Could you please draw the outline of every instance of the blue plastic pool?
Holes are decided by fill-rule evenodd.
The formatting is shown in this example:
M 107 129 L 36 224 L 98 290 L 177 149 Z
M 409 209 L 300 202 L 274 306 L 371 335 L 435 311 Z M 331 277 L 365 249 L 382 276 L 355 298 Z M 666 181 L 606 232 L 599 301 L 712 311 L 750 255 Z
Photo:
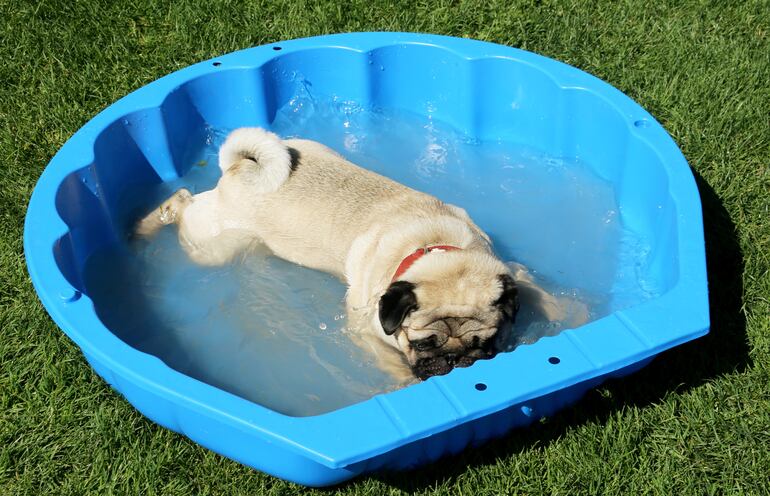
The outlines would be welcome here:
M 566 406 L 606 378 L 625 375 L 645 365 L 659 352 L 709 332 L 704 246 L 699 196 L 687 163 L 667 133 L 648 113 L 610 85 L 567 65 L 520 50 L 477 41 L 427 35 L 392 33 L 359 33 L 301 39 L 241 51 L 188 67 L 135 91 L 94 117 L 63 146 L 47 167 L 33 193 L 25 223 L 25 252 L 31 278 L 42 301 L 57 324 L 77 343 L 93 368 L 147 417 L 223 455 L 282 478 L 309 485 L 330 485 L 369 471 L 412 467 L 498 436 Z M 150 187 L 186 174 L 192 150 L 199 149 L 210 130 L 250 126 L 270 127 L 279 109 L 295 96 L 297 75 L 317 94 L 371 108 L 400 109 L 428 115 L 475 139 L 512 141 L 565 157 L 578 157 L 614 187 L 622 223 L 648 241 L 650 250 L 645 263 L 646 277 L 656 285 L 655 297 L 582 326 L 461 370 L 320 415 L 299 418 L 281 414 L 174 370 L 157 357 L 129 346 L 99 319 L 84 283 L 84 269 L 91 255 L 122 241 Z

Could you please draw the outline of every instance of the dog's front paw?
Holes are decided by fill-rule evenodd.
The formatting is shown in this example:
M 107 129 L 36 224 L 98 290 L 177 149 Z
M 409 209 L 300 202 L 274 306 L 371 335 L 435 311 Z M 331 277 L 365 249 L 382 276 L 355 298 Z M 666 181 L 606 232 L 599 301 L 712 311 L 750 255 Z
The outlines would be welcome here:
M 537 316 L 549 322 L 558 323 L 560 328 L 576 328 L 588 322 L 590 318 L 590 313 L 587 305 L 571 296 L 555 296 L 536 286 L 529 284 L 519 285 L 520 298 L 523 307 L 525 306 L 532 309 Z
M 560 297 L 558 300 L 563 309 L 562 321 L 566 327 L 572 328 L 576 328 L 585 324 L 589 321 L 590 315 L 588 307 L 585 303 L 579 301 L 572 298 L 564 297 Z

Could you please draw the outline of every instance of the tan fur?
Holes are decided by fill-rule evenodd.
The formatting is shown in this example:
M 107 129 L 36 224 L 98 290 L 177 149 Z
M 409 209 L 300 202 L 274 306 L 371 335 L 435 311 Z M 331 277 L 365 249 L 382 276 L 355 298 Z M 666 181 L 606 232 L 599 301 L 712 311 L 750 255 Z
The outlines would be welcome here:
M 273 139 L 275 147 L 285 147 L 292 158 L 291 173 L 274 191 L 266 191 L 258 179 L 266 164 L 224 147 L 219 156 L 233 157 L 233 163 L 219 163 L 224 172 L 216 189 L 193 196 L 180 191 L 139 223 L 137 233 L 148 236 L 165 223 L 178 223 L 181 243 L 194 261 L 203 264 L 223 264 L 256 242 L 266 245 L 275 255 L 301 265 L 334 274 L 348 284 L 347 305 L 354 329 L 380 358 L 381 366 L 400 379 L 412 377 L 409 366 L 417 358 L 408 341 L 433 333 L 448 337 L 446 345 L 457 347 L 476 336 L 484 340 L 494 335 L 500 312 L 491 305 L 502 294 L 498 276 L 511 270 L 493 255 L 488 237 L 475 225 L 465 211 L 352 164 L 332 150 L 311 140 L 283 140 L 258 129 L 260 140 Z M 463 250 L 428 254 L 415 262 L 400 278 L 415 282 L 419 308 L 404 320 L 403 331 L 387 337 L 378 319 L 378 304 L 400 262 L 417 248 L 433 245 L 453 245 Z M 523 283 L 538 298 L 547 315 L 558 318 L 560 306 L 554 299 L 523 276 Z M 248 131 L 237 130 L 239 141 L 248 137 Z M 279 149 L 268 149 L 274 155 L 282 156 Z

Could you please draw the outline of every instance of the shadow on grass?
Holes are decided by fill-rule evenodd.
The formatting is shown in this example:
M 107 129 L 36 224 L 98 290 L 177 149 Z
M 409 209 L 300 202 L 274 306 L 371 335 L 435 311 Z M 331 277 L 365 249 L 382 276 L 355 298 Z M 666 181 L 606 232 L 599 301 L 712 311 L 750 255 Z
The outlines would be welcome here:
M 630 376 L 605 382 L 602 387 L 604 394 L 592 389 L 573 406 L 558 413 L 542 423 L 536 423 L 529 427 L 515 430 L 505 437 L 488 443 L 479 448 L 469 448 L 460 455 L 445 458 L 418 469 L 406 472 L 380 473 L 372 476 L 385 483 L 406 491 L 425 489 L 440 483 L 454 480 L 469 468 L 495 464 L 497 459 L 511 456 L 537 446 L 546 446 L 563 435 L 567 429 L 592 421 L 603 423 L 613 414 L 626 406 L 642 407 L 659 402 L 668 394 L 686 391 L 722 375 L 745 370 L 750 364 L 745 318 L 742 312 L 742 288 L 743 260 L 735 226 L 714 190 L 697 172 L 693 171 L 702 201 L 704 221 L 711 319 L 711 330 L 708 335 L 660 354 L 649 366 Z

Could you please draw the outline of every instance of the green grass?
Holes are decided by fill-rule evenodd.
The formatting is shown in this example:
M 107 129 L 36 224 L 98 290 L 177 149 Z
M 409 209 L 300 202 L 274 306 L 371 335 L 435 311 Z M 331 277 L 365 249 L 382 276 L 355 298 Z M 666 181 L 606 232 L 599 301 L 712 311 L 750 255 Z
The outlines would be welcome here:
M 343 7 L 299 1 L 281 2 L 190 1 L 185 4 L 147 0 L 20 3 L 0 0 L 0 329 L 0 494 L 289 494 L 306 490 L 234 463 L 146 420 L 90 370 L 76 346 L 57 329 L 38 301 L 25 271 L 21 233 L 26 206 L 36 179 L 63 142 L 100 110 L 125 94 L 169 72 L 233 50 L 279 40 L 335 32 L 366 30 L 420 31 L 477 38 L 527 49 L 575 65 L 615 85 L 653 113 L 679 144 L 695 172 L 704 205 L 713 331 L 705 338 L 666 353 L 641 372 L 591 392 L 575 406 L 528 429 L 517 430 L 502 439 L 412 472 L 365 476 L 321 494 L 600 494 L 770 494 L 770 227 L 770 5 L 766 2 L 584 2 L 432 1 L 385 3 L 357 1 Z

